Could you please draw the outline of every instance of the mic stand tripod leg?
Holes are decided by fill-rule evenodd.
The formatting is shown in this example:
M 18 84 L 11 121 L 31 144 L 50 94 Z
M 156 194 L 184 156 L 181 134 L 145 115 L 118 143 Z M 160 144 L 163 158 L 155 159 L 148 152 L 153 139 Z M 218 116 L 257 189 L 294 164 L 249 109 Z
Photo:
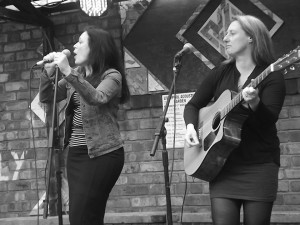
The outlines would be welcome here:
M 168 164 L 169 166 L 168 159 L 168 152 L 166 149 L 166 136 L 167 132 L 164 126 L 161 142 L 162 141 L 163 148 L 162 152 L 162 156 L 164 171 L 165 188 L 166 196 L 167 215 L 167 225 L 171 225 L 173 224 L 172 219 L 171 199 L 170 190 L 169 175 Z

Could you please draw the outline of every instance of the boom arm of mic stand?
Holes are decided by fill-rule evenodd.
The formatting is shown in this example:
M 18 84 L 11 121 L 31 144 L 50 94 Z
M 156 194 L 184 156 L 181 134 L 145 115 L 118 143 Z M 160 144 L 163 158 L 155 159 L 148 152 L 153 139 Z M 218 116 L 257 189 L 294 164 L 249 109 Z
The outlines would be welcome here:
M 160 123 L 157 129 L 156 128 L 154 143 L 152 147 L 152 149 L 150 153 L 150 156 L 154 156 L 157 149 L 158 144 L 159 140 L 164 134 L 165 130 L 164 125 L 167 119 L 166 120 L 166 115 L 169 105 L 174 88 L 175 84 L 175 79 L 178 75 L 180 71 L 181 67 L 181 60 L 182 56 L 175 55 L 174 60 L 174 65 L 173 69 L 174 77 L 171 87 L 168 94 L 167 102 L 166 102 L 162 118 Z

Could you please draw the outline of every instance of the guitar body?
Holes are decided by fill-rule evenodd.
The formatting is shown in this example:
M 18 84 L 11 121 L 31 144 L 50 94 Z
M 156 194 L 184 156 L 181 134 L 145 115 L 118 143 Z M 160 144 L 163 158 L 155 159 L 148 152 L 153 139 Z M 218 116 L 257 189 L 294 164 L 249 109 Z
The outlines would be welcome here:
M 212 181 L 217 175 L 225 164 L 226 160 L 234 148 L 236 148 L 240 142 L 241 138 L 241 129 L 243 122 L 247 119 L 247 114 L 243 114 L 233 111 L 223 118 L 220 113 L 230 102 L 235 94 L 235 93 L 226 89 L 214 104 L 210 106 L 201 109 L 199 113 L 198 134 L 200 144 L 198 146 L 190 147 L 185 146 L 184 151 L 184 163 L 185 171 L 188 175 L 207 181 Z

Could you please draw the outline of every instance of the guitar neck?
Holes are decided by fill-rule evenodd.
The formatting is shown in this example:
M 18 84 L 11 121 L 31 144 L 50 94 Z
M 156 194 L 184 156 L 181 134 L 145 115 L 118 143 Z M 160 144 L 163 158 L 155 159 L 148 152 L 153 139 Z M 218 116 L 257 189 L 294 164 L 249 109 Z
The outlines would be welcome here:
M 221 117 L 222 119 L 226 117 L 229 112 L 240 103 L 243 99 L 242 92 L 240 92 L 235 96 L 234 96 L 232 100 L 231 100 L 229 104 L 227 104 L 221 112 Z M 272 64 L 269 66 L 259 75 L 248 85 L 247 86 L 247 87 L 251 87 L 256 88 L 272 71 L 273 73 L 273 64 Z
M 290 69 L 293 70 L 295 69 L 294 65 L 298 65 L 296 63 L 300 61 L 300 46 L 297 47 L 297 48 L 291 51 L 287 54 L 280 58 L 269 66 L 258 76 L 246 87 L 248 87 L 253 86 L 251 87 L 256 88 L 271 72 L 278 71 L 285 69 L 286 71 L 286 67 L 290 66 Z M 242 93 L 243 92 L 239 92 L 236 96 L 234 96 L 232 100 L 227 104 L 221 112 L 221 119 L 225 118 L 229 112 L 243 100 Z

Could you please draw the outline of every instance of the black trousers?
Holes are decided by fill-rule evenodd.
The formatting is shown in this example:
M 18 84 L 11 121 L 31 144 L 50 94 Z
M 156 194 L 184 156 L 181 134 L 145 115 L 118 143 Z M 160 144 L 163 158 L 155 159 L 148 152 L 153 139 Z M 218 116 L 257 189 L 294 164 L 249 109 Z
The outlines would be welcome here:
M 69 188 L 69 215 L 70 225 L 102 225 L 103 223 L 106 205 L 109 195 L 121 172 L 124 164 L 124 149 L 121 148 L 105 155 L 94 158 L 89 158 L 86 146 L 80 146 L 78 147 L 70 147 L 67 160 L 67 172 Z

